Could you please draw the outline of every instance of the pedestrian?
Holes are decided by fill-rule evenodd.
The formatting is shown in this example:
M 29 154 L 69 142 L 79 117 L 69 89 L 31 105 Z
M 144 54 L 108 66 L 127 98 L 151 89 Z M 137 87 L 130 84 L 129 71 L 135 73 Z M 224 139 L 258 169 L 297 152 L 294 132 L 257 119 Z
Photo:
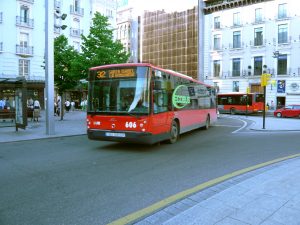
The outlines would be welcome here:
M 5 104 L 5 100 L 4 99 L 0 99 L 0 110 L 3 109 L 4 109 Z
M 75 103 L 72 99 L 71 104 L 71 111 L 75 111 Z
M 60 116 L 61 109 L 61 105 L 60 98 L 58 98 L 57 103 L 57 111 L 56 112 L 57 116 Z
M 39 99 L 36 99 L 33 104 L 34 109 L 33 114 L 33 120 L 38 122 L 38 121 L 40 114 L 40 107 L 41 109 L 40 102 L 37 100 Z
M 271 100 L 271 110 L 274 110 L 275 106 L 274 108 L 274 102 L 275 101 Z
M 65 105 L 66 111 L 69 112 L 71 105 L 70 101 L 68 100 L 66 100 Z

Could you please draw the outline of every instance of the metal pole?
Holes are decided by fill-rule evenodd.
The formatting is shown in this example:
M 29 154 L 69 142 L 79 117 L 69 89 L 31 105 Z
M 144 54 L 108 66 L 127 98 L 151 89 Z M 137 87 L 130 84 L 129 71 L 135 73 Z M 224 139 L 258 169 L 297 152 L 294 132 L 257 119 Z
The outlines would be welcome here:
M 45 96 L 46 128 L 46 134 L 51 135 L 55 133 L 54 116 L 54 42 L 53 38 L 54 18 L 53 14 L 54 10 L 54 0 L 45 0 L 45 87 L 46 91 Z
M 265 113 L 266 99 L 266 85 L 263 86 L 264 95 L 264 99 L 263 112 L 263 128 L 261 129 L 265 129 Z
M 204 20 L 205 16 L 204 15 L 204 4 L 203 0 L 198 0 L 198 80 L 203 81 L 204 81 L 204 42 L 205 28 L 205 24 Z

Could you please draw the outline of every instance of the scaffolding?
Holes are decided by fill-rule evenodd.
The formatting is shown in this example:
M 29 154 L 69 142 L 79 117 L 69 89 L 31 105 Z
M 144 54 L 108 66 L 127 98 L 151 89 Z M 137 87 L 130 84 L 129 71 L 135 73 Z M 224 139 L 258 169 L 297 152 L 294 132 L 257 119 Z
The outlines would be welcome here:
M 195 8 L 180 12 L 166 13 L 165 11 L 145 12 L 143 18 L 143 29 L 144 27 L 142 38 L 142 61 L 151 63 L 160 67 L 173 70 L 190 76 L 197 79 L 198 51 L 198 7 L 193 7 Z

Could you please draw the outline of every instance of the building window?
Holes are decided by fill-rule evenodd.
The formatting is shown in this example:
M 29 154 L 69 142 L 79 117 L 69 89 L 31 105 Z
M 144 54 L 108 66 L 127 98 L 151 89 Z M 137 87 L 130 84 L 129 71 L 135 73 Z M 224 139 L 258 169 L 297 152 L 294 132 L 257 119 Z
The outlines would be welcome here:
M 287 55 L 285 54 L 280 54 L 278 57 L 278 61 L 277 74 L 282 75 L 286 75 L 287 73 Z
M 220 50 L 221 48 L 221 35 L 217 34 L 219 35 L 214 35 L 214 50 Z
M 232 61 L 232 76 L 240 76 L 240 72 L 241 60 L 240 58 L 234 58 Z
M 237 31 L 233 32 L 233 48 L 241 48 L 241 33 L 240 31 Z
M 283 43 L 287 43 L 288 41 L 288 28 L 287 24 L 280 24 L 282 25 L 278 25 L 278 42 L 279 44 Z
M 215 77 L 220 77 L 220 60 L 214 60 L 213 62 L 214 76 Z
M 28 47 L 29 35 L 30 34 L 21 32 L 20 35 L 20 47 L 26 48 Z
M 240 13 L 238 12 L 239 13 L 234 13 L 233 16 L 233 26 L 240 26 L 241 25 L 240 18 Z
M 80 1 L 78 0 L 74 0 L 74 11 L 78 13 L 80 12 Z
M 220 16 L 216 16 L 218 17 L 214 17 L 214 29 L 220 29 Z
M 29 23 L 29 9 L 28 7 L 23 5 L 23 7 L 22 5 L 20 11 L 21 23 Z
M 255 21 L 256 23 L 261 22 L 262 22 L 262 9 L 261 8 L 257 8 L 256 10 L 255 8 Z
M 23 76 L 28 77 L 29 75 L 29 60 L 21 59 L 19 59 L 19 76 Z
M 239 81 L 233 81 L 233 87 L 232 91 L 235 92 L 239 92 Z
M 254 44 L 255 46 L 259 46 L 263 45 L 263 28 L 255 28 L 254 31 Z
M 259 75 L 259 77 L 262 73 L 262 61 L 263 57 L 259 56 L 258 57 L 254 57 L 254 75 Z
M 282 19 L 287 17 L 287 4 L 285 3 L 283 4 L 279 4 L 278 7 L 278 19 Z

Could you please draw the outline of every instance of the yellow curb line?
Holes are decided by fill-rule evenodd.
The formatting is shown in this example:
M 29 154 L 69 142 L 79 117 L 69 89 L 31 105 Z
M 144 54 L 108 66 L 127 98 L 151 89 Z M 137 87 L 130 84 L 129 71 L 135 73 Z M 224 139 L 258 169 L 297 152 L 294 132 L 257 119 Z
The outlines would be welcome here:
M 168 206 L 168 205 L 186 197 L 202 190 L 206 188 L 217 184 L 226 180 L 245 173 L 276 163 L 282 161 L 298 157 L 300 156 L 300 154 L 294 154 L 296 155 L 292 155 L 280 158 L 263 163 L 259 164 L 243 169 L 233 172 L 206 182 L 171 196 L 164 199 L 147 207 L 130 214 L 126 216 L 116 220 L 108 224 L 109 225 L 122 225 L 134 222 L 135 221 L 140 218 L 144 217 L 153 213 L 164 207 Z

